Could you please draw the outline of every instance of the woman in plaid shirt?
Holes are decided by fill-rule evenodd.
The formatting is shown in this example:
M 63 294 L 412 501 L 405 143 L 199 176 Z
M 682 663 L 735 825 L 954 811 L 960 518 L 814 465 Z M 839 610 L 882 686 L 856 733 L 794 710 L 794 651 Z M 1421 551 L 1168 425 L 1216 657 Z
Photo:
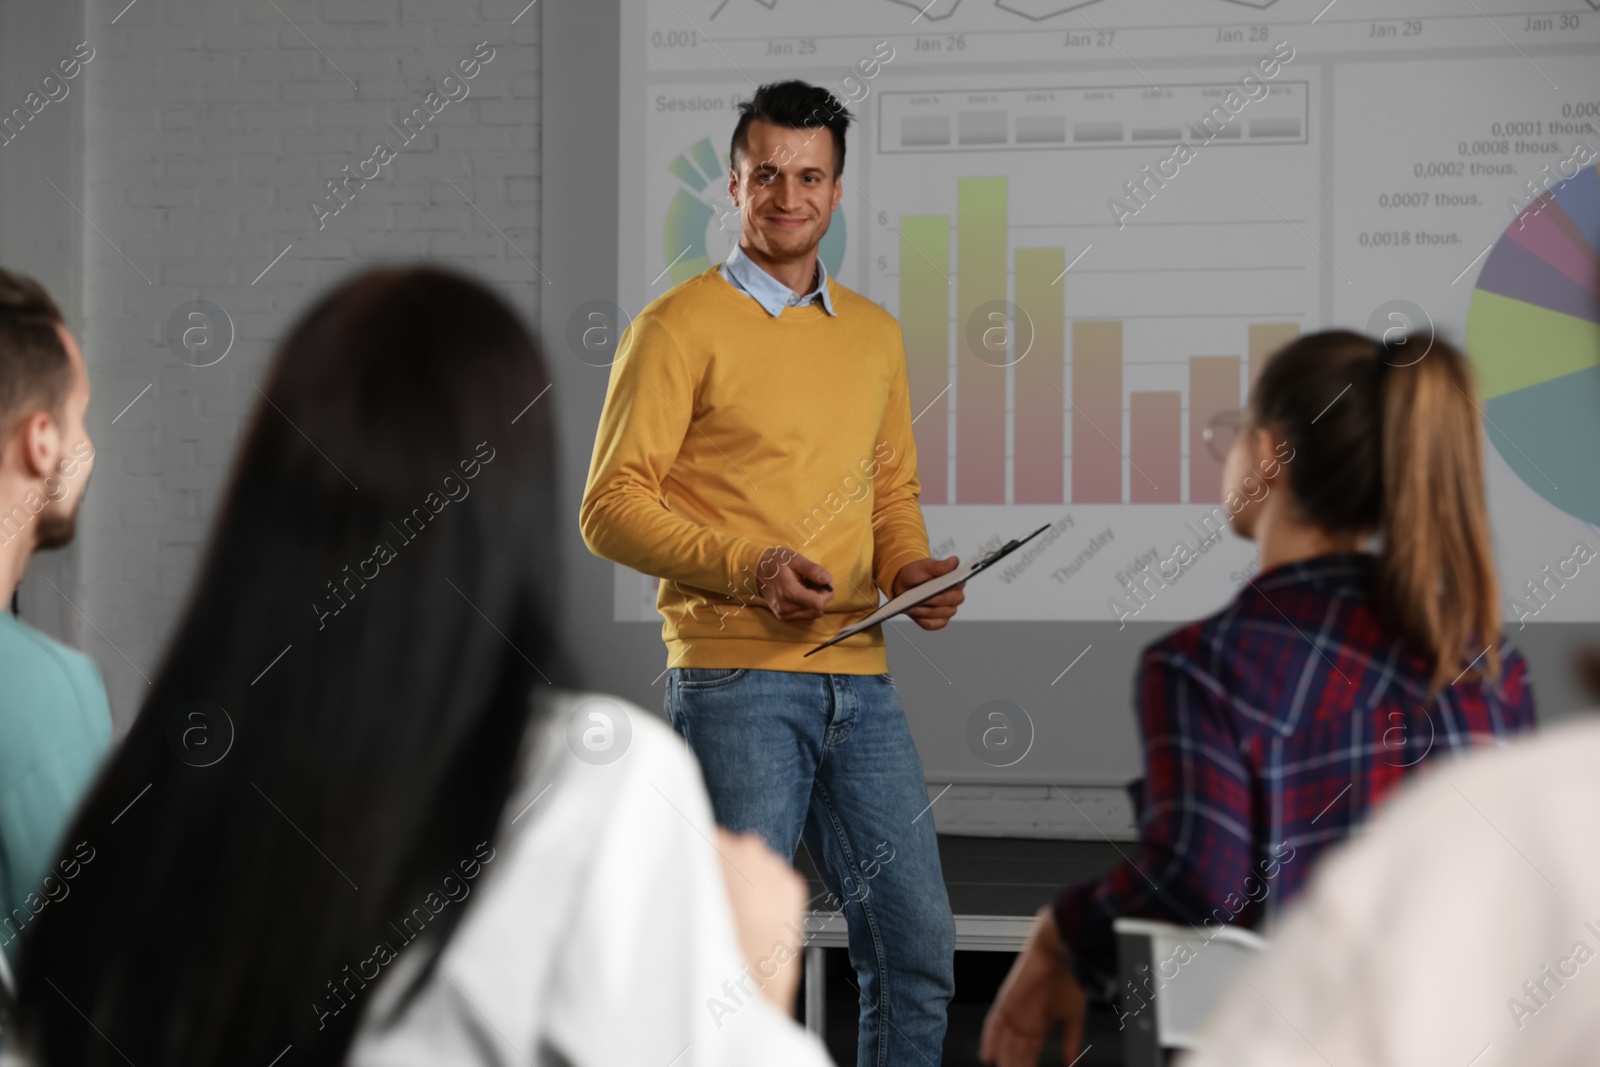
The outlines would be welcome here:
M 1300 337 L 1276 354 L 1263 370 L 1227 448 L 1224 480 L 1230 525 L 1260 546 L 1260 573 L 1219 613 L 1173 633 L 1145 649 L 1136 685 L 1145 767 L 1139 848 L 1099 881 L 1069 887 L 1040 916 L 986 1019 L 980 1056 L 1003 1067 L 1035 1064 L 1051 1021 L 1064 1020 L 1063 1061 L 1077 1057 L 1087 988 L 1103 996 L 1115 991 L 1114 918 L 1133 915 L 1211 929 L 1228 922 L 1255 928 L 1297 893 L 1324 850 L 1348 837 L 1401 781 L 1447 751 L 1489 743 L 1532 728 L 1535 717 L 1525 662 L 1504 643 L 1486 505 L 1475 389 L 1463 354 L 1445 342 L 1407 339 L 1385 345 L 1343 330 Z M 1206 434 L 1220 448 L 1228 427 L 1214 422 Z

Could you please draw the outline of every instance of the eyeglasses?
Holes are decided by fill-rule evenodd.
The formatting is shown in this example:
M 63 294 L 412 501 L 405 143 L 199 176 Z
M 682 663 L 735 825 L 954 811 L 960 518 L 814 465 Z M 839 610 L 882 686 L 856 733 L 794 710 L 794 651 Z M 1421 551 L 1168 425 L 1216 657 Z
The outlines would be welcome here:
M 1209 452 L 1220 463 L 1225 462 L 1242 428 L 1244 420 L 1244 412 L 1237 410 L 1217 412 L 1207 422 L 1203 431 L 1203 438 Z

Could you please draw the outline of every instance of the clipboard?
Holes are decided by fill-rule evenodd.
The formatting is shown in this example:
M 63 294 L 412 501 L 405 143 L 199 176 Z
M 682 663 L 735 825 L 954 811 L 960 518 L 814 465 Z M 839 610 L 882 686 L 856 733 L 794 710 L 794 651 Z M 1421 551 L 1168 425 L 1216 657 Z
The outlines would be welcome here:
M 914 587 L 885 603 L 863 619 L 846 627 L 831 639 L 805 653 L 807 657 L 847 638 L 885 622 L 967 580 L 990 567 L 1049 528 L 1049 523 L 1024 537 L 1010 541 L 973 562 L 961 565 L 945 575 L 938 576 Z

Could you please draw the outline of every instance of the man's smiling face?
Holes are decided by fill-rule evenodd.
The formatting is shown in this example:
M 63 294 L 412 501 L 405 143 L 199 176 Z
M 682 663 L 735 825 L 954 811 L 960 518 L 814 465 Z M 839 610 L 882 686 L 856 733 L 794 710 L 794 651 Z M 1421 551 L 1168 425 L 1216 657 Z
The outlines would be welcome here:
M 842 196 L 842 181 L 836 176 L 833 135 L 826 127 L 790 128 L 755 119 L 747 127 L 748 150 L 742 153 L 730 175 L 729 192 L 741 214 L 741 242 L 775 261 L 790 260 L 812 254 L 826 233 L 834 210 Z

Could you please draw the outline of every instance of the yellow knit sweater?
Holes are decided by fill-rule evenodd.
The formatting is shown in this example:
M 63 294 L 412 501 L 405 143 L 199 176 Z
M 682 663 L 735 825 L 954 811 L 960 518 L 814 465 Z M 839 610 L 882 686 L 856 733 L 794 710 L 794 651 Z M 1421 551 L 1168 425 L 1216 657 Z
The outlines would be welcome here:
M 593 553 L 662 579 L 657 600 L 670 665 L 862 674 L 887 672 L 882 629 L 866 631 L 806 659 L 802 653 L 874 610 L 904 564 L 928 557 L 901 332 L 895 319 L 869 300 L 829 279 L 834 317 L 817 301 L 773 316 L 712 267 L 650 302 L 623 335 L 610 375 L 580 513 L 581 534 Z M 780 622 L 760 598 L 756 574 L 764 550 L 785 545 L 832 572 L 834 595 L 821 619 L 807 623 Z

